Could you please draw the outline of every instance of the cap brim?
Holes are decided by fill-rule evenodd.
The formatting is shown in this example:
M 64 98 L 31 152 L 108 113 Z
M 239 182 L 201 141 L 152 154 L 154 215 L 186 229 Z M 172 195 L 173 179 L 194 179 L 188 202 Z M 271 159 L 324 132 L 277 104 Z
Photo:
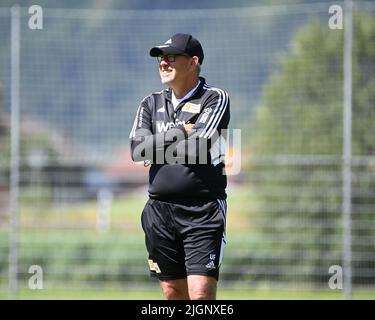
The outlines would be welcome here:
M 164 53 L 169 54 L 181 54 L 185 52 L 175 47 L 174 47 L 166 45 L 162 45 L 160 46 L 159 46 L 151 48 L 150 52 L 150 56 L 155 57 L 156 57 L 159 55 Z

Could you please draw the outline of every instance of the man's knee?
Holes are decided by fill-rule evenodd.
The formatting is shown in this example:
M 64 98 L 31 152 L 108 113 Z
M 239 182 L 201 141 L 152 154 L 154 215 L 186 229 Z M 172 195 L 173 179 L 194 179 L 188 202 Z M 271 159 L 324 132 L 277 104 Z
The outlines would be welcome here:
M 215 300 L 216 296 L 217 282 L 215 278 L 206 276 L 199 276 L 193 275 L 195 276 L 189 276 L 188 279 L 189 295 L 191 300 Z
M 189 299 L 187 284 L 187 283 L 186 279 L 177 279 L 179 280 L 174 280 L 160 281 L 160 285 L 162 289 L 163 293 L 165 299 L 170 300 L 178 300 L 180 299 L 185 300 Z

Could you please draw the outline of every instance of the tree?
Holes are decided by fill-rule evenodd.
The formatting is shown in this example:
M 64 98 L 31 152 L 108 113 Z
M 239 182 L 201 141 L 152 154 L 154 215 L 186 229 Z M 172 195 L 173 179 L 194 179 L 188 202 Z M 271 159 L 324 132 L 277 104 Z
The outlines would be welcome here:
M 264 156 L 268 159 L 274 159 L 275 155 L 303 156 L 304 162 L 296 165 L 269 166 L 258 162 L 252 165 L 251 169 L 263 177 L 255 184 L 263 209 L 261 214 L 270 214 L 267 223 L 257 225 L 265 238 L 272 234 L 276 244 L 269 252 L 269 257 L 274 256 L 277 249 L 285 253 L 285 266 L 294 266 L 303 270 L 305 278 L 318 283 L 327 282 L 327 271 L 330 265 L 341 264 L 342 252 L 342 221 L 341 196 L 342 180 L 341 175 L 343 106 L 343 30 L 330 30 L 326 24 L 318 21 L 312 21 L 298 32 L 294 39 L 292 52 L 284 56 L 280 63 L 280 70 L 275 73 L 265 88 L 262 102 L 257 111 L 250 136 L 252 152 L 255 157 Z M 353 50 L 353 156 L 373 156 L 375 152 L 375 113 L 374 109 L 375 93 L 375 20 L 366 14 L 357 14 L 354 19 Z M 354 278 L 355 282 L 368 281 L 375 281 L 374 258 L 366 254 L 375 250 L 375 231 L 374 224 L 375 202 L 375 167 L 361 157 L 361 165 L 353 165 L 353 256 Z M 367 273 L 360 274 L 366 267 Z M 323 164 L 322 159 L 329 161 Z

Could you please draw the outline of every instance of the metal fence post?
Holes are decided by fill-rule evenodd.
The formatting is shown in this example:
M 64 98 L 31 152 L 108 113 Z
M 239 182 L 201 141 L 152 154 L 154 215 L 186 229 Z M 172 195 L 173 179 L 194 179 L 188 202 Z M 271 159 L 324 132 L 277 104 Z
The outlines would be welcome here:
M 12 299 L 17 299 L 18 285 L 17 281 L 18 277 L 18 225 L 19 203 L 19 166 L 20 132 L 19 124 L 20 102 L 20 7 L 16 5 L 11 8 L 11 127 L 10 131 L 11 139 L 10 176 L 10 230 L 9 239 L 9 294 Z
M 351 188 L 352 174 L 351 170 L 352 144 L 352 51 L 353 29 L 353 5 L 352 0 L 345 0 L 344 19 L 344 39 L 343 68 L 344 72 L 343 93 L 343 168 L 343 200 L 342 204 L 343 216 L 343 257 L 344 279 L 344 299 L 351 299 L 352 293 L 352 271 L 351 262 L 352 258 L 351 245 L 351 230 L 352 226 L 351 215 L 352 208 L 351 193 Z

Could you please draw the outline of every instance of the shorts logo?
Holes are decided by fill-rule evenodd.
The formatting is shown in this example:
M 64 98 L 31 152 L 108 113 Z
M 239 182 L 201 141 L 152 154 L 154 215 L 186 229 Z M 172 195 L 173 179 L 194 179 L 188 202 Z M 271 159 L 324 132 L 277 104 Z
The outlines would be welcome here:
M 161 271 L 157 263 L 152 260 L 149 259 L 148 261 L 149 267 L 151 271 L 155 271 L 157 273 L 161 273 Z
M 214 261 L 216 257 L 216 254 L 210 254 L 210 256 L 209 256 L 211 261 L 207 264 L 206 265 L 205 267 L 208 269 L 216 269 L 216 267 Z

